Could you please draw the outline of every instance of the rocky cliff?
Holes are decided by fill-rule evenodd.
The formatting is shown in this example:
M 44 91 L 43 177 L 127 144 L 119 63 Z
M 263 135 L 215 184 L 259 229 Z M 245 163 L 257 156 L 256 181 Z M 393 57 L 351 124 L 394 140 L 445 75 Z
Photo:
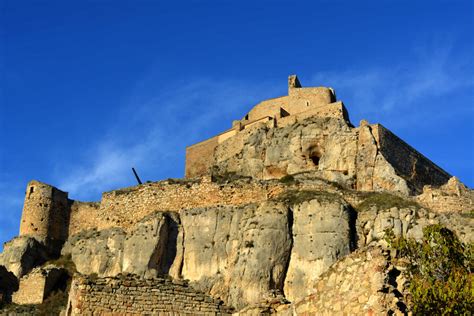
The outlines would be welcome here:
M 89 203 L 70 200 L 65 192 L 34 180 L 28 184 L 22 223 L 24 233 L 6 244 L 0 258 L 0 303 L 37 304 L 26 310 L 14 305 L 8 305 L 6 311 L 36 313 L 55 297 L 61 297 L 60 309 L 69 314 L 195 314 L 199 315 L 218 314 L 254 315 L 259 314 L 306 315 L 321 314 L 407 314 L 412 309 L 404 267 L 394 260 L 396 255 L 387 245 L 387 235 L 421 241 L 425 227 L 440 225 L 449 228 L 466 245 L 473 244 L 473 192 L 381 126 L 362 122 L 358 128 L 351 125 L 342 103 L 335 103 L 333 89 L 304 90 L 290 91 L 290 96 L 278 101 L 284 112 L 265 100 L 254 109 L 251 117 L 269 110 L 279 114 L 272 119 L 252 121 L 246 116 L 229 135 L 206 148 L 207 165 L 190 161 L 202 150 L 201 145 L 188 157 L 189 173 L 203 172 L 201 176 L 184 179 L 170 179 L 104 193 L 101 202 Z M 305 109 L 314 99 L 324 103 L 313 109 Z M 50 225 L 64 225 L 50 232 Z M 313 99 L 306 94 L 318 93 Z

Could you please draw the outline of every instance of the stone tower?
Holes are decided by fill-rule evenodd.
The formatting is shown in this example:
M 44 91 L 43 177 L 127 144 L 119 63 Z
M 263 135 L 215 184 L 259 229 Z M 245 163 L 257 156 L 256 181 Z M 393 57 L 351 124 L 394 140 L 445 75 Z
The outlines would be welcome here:
M 28 235 L 34 238 L 48 246 L 54 247 L 63 243 L 67 238 L 68 233 L 69 211 L 69 204 L 68 193 L 60 190 L 54 187 L 35 180 L 28 182 L 25 198 L 20 227 L 20 235 Z

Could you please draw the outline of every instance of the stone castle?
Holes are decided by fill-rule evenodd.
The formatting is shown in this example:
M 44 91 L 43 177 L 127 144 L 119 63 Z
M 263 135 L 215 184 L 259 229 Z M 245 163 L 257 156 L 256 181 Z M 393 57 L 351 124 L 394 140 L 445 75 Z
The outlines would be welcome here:
M 400 306 L 387 303 L 393 292 L 374 294 L 369 285 L 356 290 L 341 280 L 332 282 L 333 266 L 350 266 L 357 257 L 357 268 L 368 273 L 378 264 L 387 264 L 387 254 L 376 245 L 386 229 L 393 229 L 397 235 L 419 238 L 423 227 L 433 223 L 443 223 L 456 231 L 463 240 L 472 241 L 472 222 L 460 215 L 471 210 L 474 203 L 473 192 L 380 124 L 370 124 L 364 120 L 356 127 L 350 123 L 348 112 L 331 87 L 302 87 L 296 75 L 288 78 L 288 95 L 259 102 L 240 120 L 233 121 L 231 129 L 204 141 L 186 148 L 185 179 L 169 179 L 103 193 L 100 203 L 69 200 L 67 193 L 40 181 L 31 181 L 27 186 L 19 237 L 5 244 L 5 250 L 0 256 L 0 277 L 2 267 L 20 281 L 15 291 L 2 290 L 18 304 L 40 304 L 63 278 L 56 267 L 44 264 L 58 257 L 71 259 L 77 270 L 69 290 L 67 314 L 86 314 L 96 312 L 122 314 L 162 313 L 221 314 L 239 313 L 251 315 L 262 312 L 289 314 L 313 307 L 319 313 L 401 311 Z M 354 301 L 334 304 L 335 297 L 325 298 L 330 304 L 326 306 L 317 293 L 316 284 L 329 291 L 328 281 L 348 287 L 337 295 L 354 296 Z M 388 194 L 396 201 L 405 201 L 386 209 L 373 205 L 364 213 L 357 212 L 372 196 Z M 383 272 L 371 285 L 386 286 Z M 370 253 L 378 259 L 365 266 L 365 253 Z M 129 303 L 126 297 L 134 297 L 140 304 Z M 99 281 L 87 279 L 91 275 L 99 276 Z M 346 273 L 352 279 L 361 277 Z

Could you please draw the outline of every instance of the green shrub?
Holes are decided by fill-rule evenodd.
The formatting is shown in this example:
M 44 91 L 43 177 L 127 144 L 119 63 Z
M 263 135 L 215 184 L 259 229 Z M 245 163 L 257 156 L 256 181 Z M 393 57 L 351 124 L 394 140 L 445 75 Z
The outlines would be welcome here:
M 309 190 L 288 190 L 278 196 L 277 200 L 285 202 L 289 205 L 294 205 L 298 204 L 315 199 L 322 201 L 341 201 L 340 196 L 336 194 L 323 191 Z
M 73 274 L 77 272 L 76 266 L 75 265 L 70 254 L 64 256 L 60 256 L 58 259 L 47 261 L 44 265 L 52 264 L 58 267 L 64 268 L 68 273 L 71 278 Z
M 284 184 L 292 184 L 296 183 L 296 181 L 294 177 L 295 176 L 290 175 L 286 175 L 278 180 L 280 181 L 280 182 Z
M 423 233 L 423 240 L 419 243 L 410 239 L 396 238 L 388 233 L 389 246 L 398 251 L 400 256 L 408 259 L 409 263 L 407 271 L 410 281 L 409 289 L 414 315 L 471 315 L 474 304 L 474 278 L 472 273 L 473 263 L 473 247 L 462 243 L 452 231 L 439 225 L 432 225 L 424 228 Z
M 356 208 L 358 212 L 369 210 L 372 206 L 376 206 L 380 210 L 384 210 L 389 209 L 393 207 L 402 208 L 420 208 L 419 204 L 413 201 L 391 194 L 383 192 L 379 193 L 374 192 L 372 193 L 366 193 L 364 199 Z

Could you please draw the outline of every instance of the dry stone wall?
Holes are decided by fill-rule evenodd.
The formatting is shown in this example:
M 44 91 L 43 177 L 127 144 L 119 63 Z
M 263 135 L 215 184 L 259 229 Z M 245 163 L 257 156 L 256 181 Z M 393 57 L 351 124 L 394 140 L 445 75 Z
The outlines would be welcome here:
M 173 211 L 178 212 L 182 209 L 218 205 L 242 205 L 250 203 L 264 201 L 281 193 L 284 186 L 279 182 L 267 183 L 245 180 L 226 183 L 211 182 L 210 178 L 202 178 L 198 180 L 167 180 L 151 183 L 147 183 L 137 186 L 103 193 L 101 202 L 96 203 L 71 201 L 71 211 L 70 222 L 66 224 L 69 228 L 69 237 L 83 230 L 96 229 L 103 229 L 115 227 L 120 227 L 127 230 L 146 216 L 156 211 Z
M 391 262 L 390 252 L 378 247 L 363 248 L 356 251 L 333 265 L 330 270 L 323 274 L 320 279 L 313 283 L 309 289 L 312 293 L 303 299 L 296 301 L 289 305 L 283 305 L 276 309 L 278 315 L 298 315 L 302 316 L 319 315 L 406 315 L 408 308 L 405 295 L 406 291 L 406 280 L 397 268 Z
M 58 283 L 65 288 L 66 273 L 63 269 L 50 265 L 47 266 L 36 268 L 27 275 L 20 279 L 18 291 L 13 294 L 12 299 L 14 303 L 22 305 L 29 304 L 41 304 L 53 290 L 57 289 Z
M 230 315 L 231 311 L 219 300 L 213 299 L 201 292 L 194 290 L 184 282 L 175 281 L 165 278 L 140 279 L 131 275 L 122 275 L 112 278 L 106 278 L 92 279 L 75 274 L 70 290 L 67 311 L 69 315 L 140 315 L 149 314 L 166 316 L 171 315 Z

